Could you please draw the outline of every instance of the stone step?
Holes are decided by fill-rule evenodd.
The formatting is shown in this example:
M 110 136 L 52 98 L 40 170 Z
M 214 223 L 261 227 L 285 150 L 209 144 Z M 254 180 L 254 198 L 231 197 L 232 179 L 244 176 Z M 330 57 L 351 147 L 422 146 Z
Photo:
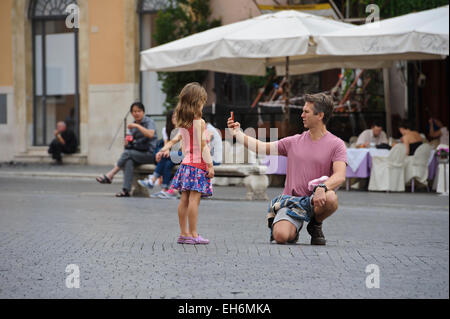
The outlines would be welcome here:
M 47 150 L 39 149 L 33 149 L 25 153 L 21 153 L 15 156 L 14 159 L 15 162 L 34 163 L 50 163 L 53 161 L 51 157 L 47 152 Z M 77 154 L 63 154 L 62 157 L 64 163 L 71 164 L 76 164 L 83 165 L 87 164 L 87 155 L 81 154 L 75 153 Z

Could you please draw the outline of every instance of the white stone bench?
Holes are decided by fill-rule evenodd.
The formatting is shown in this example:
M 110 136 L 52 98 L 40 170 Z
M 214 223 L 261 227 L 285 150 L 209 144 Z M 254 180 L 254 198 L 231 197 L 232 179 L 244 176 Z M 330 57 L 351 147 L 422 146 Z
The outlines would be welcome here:
M 234 177 L 243 179 L 243 183 L 247 189 L 246 199 L 250 200 L 257 199 L 269 200 L 266 191 L 269 184 L 269 179 L 265 173 L 267 168 L 265 165 L 251 164 L 222 164 L 214 167 L 215 177 L 234 178 Z M 156 165 L 152 164 L 145 164 L 139 166 L 134 169 L 134 173 L 132 187 L 132 196 L 148 196 L 148 190 L 137 183 L 137 179 L 143 179 L 155 171 Z M 175 165 L 173 168 L 172 172 L 176 172 L 179 166 Z

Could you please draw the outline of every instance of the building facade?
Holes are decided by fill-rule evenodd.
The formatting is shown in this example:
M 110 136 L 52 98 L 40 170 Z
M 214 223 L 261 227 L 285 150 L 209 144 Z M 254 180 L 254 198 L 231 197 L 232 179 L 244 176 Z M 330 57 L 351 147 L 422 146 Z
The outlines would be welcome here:
M 164 125 L 163 107 L 164 97 L 156 73 L 139 71 L 139 51 L 155 46 L 151 36 L 157 12 L 167 5 L 166 0 L 1 0 L 0 6 L 0 161 L 48 161 L 47 146 L 52 140 L 56 122 L 64 119 L 76 133 L 79 140 L 79 152 L 70 158 L 71 162 L 112 165 L 122 150 L 123 119 L 133 101 L 142 100 L 146 108 L 146 113 L 151 114 L 156 121 L 159 129 Z M 251 0 L 210 0 L 213 17 L 222 19 L 222 24 L 228 24 L 262 14 L 256 3 Z M 209 93 L 208 105 L 214 102 L 214 74 L 210 73 L 205 84 Z M 261 5 L 274 5 L 273 0 L 257 1 Z M 276 1 L 284 4 L 288 1 Z M 128 122 L 133 119 L 128 115 Z
M 157 13 L 168 5 L 168 0 L 0 0 L 0 162 L 11 161 L 27 161 L 48 162 L 47 145 L 51 142 L 57 121 L 65 120 L 75 132 L 79 140 L 79 152 L 66 160 L 71 162 L 101 165 L 111 165 L 116 161 L 123 148 L 123 121 L 132 102 L 140 99 L 146 107 L 146 111 L 156 122 L 159 136 L 165 123 L 164 109 L 163 105 L 165 98 L 155 72 L 139 72 L 139 52 L 156 45 L 152 39 Z M 407 84 L 395 66 L 391 71 L 391 85 L 393 112 L 401 118 L 410 118 L 422 132 L 430 115 L 441 119 L 448 126 L 448 89 L 448 58 L 443 61 L 424 62 L 410 70 Z M 213 18 L 220 18 L 223 25 L 254 17 L 271 10 L 274 6 L 295 5 L 301 1 L 277 0 L 209 0 Z M 204 84 L 208 92 L 208 104 L 251 105 L 251 95 L 240 76 L 210 72 Z M 318 90 L 328 90 L 335 84 L 340 70 L 320 72 Z M 414 70 L 421 70 L 427 78 L 424 87 L 413 90 L 418 81 L 414 77 Z M 133 120 L 128 114 L 127 121 Z

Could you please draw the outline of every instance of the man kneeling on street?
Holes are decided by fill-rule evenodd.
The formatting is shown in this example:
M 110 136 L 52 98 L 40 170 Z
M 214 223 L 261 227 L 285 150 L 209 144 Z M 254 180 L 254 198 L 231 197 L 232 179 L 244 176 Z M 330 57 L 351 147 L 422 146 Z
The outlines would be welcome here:
M 305 95 L 305 103 L 301 117 L 306 131 L 302 133 L 269 143 L 263 142 L 244 134 L 240 129 L 240 124 L 229 117 L 227 124 L 238 141 L 251 151 L 274 155 L 280 155 L 287 156 L 287 168 L 285 186 L 283 193 L 272 200 L 269 206 L 268 223 L 271 233 L 270 239 L 275 241 L 279 244 L 294 243 L 298 241 L 299 234 L 304 222 L 308 222 L 307 230 L 311 237 L 311 245 L 325 245 L 326 241 L 322 229 L 322 222 L 338 209 L 338 198 L 334 190 L 338 188 L 345 180 L 347 160 L 345 143 L 326 129 L 326 125 L 332 115 L 334 106 L 332 98 L 324 94 Z

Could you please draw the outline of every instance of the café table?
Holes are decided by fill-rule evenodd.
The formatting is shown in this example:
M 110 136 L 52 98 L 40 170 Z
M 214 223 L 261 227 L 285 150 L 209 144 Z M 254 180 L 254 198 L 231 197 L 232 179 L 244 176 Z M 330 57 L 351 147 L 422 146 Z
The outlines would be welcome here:
M 372 157 L 378 156 L 381 157 L 387 157 L 389 154 L 389 150 L 385 149 L 367 148 L 347 148 L 347 160 L 348 164 L 346 170 L 346 189 L 349 190 L 349 178 L 369 178 L 370 176 L 372 165 Z M 268 166 L 266 174 L 285 175 L 287 166 L 287 156 L 268 155 L 260 162 Z M 434 178 L 438 164 L 436 157 L 434 155 L 436 151 L 432 150 L 428 163 L 429 176 L 428 179 L 431 180 Z

